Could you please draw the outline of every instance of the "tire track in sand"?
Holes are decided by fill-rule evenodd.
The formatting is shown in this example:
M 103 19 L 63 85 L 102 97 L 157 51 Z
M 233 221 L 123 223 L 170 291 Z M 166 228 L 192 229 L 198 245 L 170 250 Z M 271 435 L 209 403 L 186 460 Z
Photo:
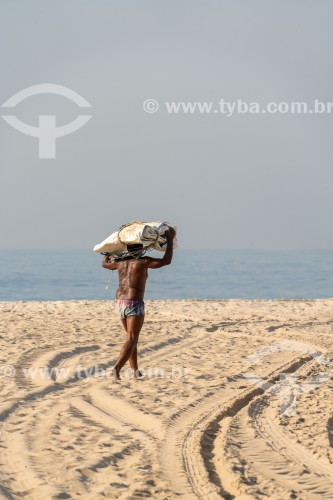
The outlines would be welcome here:
M 228 463 L 229 472 L 233 477 L 234 486 L 233 490 L 235 494 L 240 491 L 248 492 L 252 480 L 253 485 L 266 484 L 266 494 L 273 496 L 280 488 L 285 498 L 296 492 L 300 493 L 304 498 L 315 499 L 325 498 L 329 499 L 333 498 L 333 466 L 329 461 L 323 458 L 318 458 L 306 448 L 287 436 L 276 422 L 276 416 L 270 407 L 270 397 L 265 395 L 255 399 L 248 408 L 243 409 L 237 416 L 226 423 L 220 445 L 216 448 L 224 454 L 224 464 Z M 234 464 L 234 470 L 240 471 L 238 475 L 230 469 L 230 464 Z
M 257 494 L 261 493 L 272 498 L 296 498 L 297 494 L 304 498 L 314 499 L 325 498 L 333 498 L 333 465 L 328 458 L 316 455 L 292 434 L 286 432 L 289 417 L 283 417 L 281 422 L 281 402 L 276 395 L 267 393 L 257 398 L 246 408 L 233 418 L 227 419 L 222 424 L 222 429 L 217 438 L 215 445 L 215 454 L 220 458 L 215 460 L 215 465 L 221 471 L 228 470 L 230 490 L 235 494 L 240 491 L 249 492 L 253 489 Z M 307 377 L 309 373 L 318 373 L 318 369 L 322 371 L 323 367 L 318 368 L 317 361 L 313 360 L 299 369 L 298 374 L 303 379 Z M 325 427 L 324 423 L 320 425 Z
M 239 390 L 244 384 L 241 373 L 236 378 L 235 392 L 238 384 L 238 395 L 234 398 L 225 399 L 225 390 L 223 386 L 213 393 L 207 394 L 171 417 L 167 425 L 165 437 L 159 451 L 159 457 L 163 472 L 172 486 L 172 489 L 179 498 L 192 499 L 194 495 L 198 498 L 214 500 L 222 497 L 228 499 L 234 496 L 224 487 L 223 476 L 223 471 L 217 469 L 213 461 L 214 442 L 219 429 L 218 422 L 236 414 L 249 404 L 255 397 L 262 393 L 261 389 L 252 387 L 243 391 Z M 292 373 L 313 358 L 307 356 L 301 357 L 297 356 L 266 376 L 269 382 L 275 382 L 281 373 Z
M 12 427 L 14 420 L 20 423 L 22 419 L 17 417 L 17 412 L 32 404 L 36 407 L 40 405 L 45 405 L 51 396 L 55 396 L 70 392 L 70 400 L 71 406 L 74 410 L 73 415 L 79 418 L 84 414 L 88 415 L 96 424 L 102 423 L 114 432 L 129 432 L 136 424 L 137 434 L 148 449 L 153 435 L 156 439 L 159 422 L 153 422 L 153 418 L 140 412 L 130 405 L 124 407 L 122 402 L 117 398 L 106 398 L 104 394 L 97 393 L 89 402 L 84 388 L 83 398 L 78 394 L 82 394 L 82 387 L 75 387 L 80 380 L 88 378 L 93 374 L 92 367 L 87 368 L 59 384 L 55 377 L 39 376 L 38 370 L 45 371 L 56 369 L 60 362 L 65 370 L 67 365 L 72 365 L 75 360 L 81 361 L 82 354 L 93 352 L 101 348 L 97 344 L 72 348 L 68 350 L 54 349 L 48 352 L 37 350 L 35 357 L 31 351 L 23 356 L 21 360 L 24 367 L 29 368 L 27 364 L 28 359 L 34 358 L 31 373 L 37 375 L 27 379 L 23 370 L 17 376 L 16 381 L 18 385 L 30 390 L 18 400 L 7 405 L 0 414 L 0 429 L 2 458 L 0 467 L 2 483 L 2 490 L 9 499 L 12 494 L 19 495 L 32 495 L 36 498 L 44 498 L 55 494 L 61 490 L 61 485 L 57 484 L 57 488 L 50 488 L 50 482 L 45 483 L 44 478 L 47 472 L 55 474 L 54 464 L 39 463 L 38 456 L 34 452 L 34 438 L 25 439 L 23 435 L 18 437 L 19 429 Z M 183 340 L 183 336 L 179 335 L 157 343 L 153 342 L 142 350 L 142 354 L 147 353 L 157 354 L 161 349 L 167 351 Z M 64 401 L 53 400 L 52 405 L 52 414 L 56 416 L 59 411 L 64 411 Z M 40 423 L 45 436 L 50 435 L 53 425 L 52 421 Z M 25 431 L 34 426 L 31 419 L 27 421 L 28 413 L 22 415 Z M 11 432 L 16 432 L 17 441 L 20 445 L 18 450 L 11 446 Z M 100 365 L 104 368 L 111 367 L 117 361 L 113 359 Z M 129 415 L 129 409 L 131 415 L 135 415 L 136 420 L 125 418 L 125 413 Z M 139 424 L 140 420 L 144 422 L 143 431 Z M 115 407 L 117 407 L 116 415 L 112 416 Z M 122 407 L 122 416 L 118 413 Z

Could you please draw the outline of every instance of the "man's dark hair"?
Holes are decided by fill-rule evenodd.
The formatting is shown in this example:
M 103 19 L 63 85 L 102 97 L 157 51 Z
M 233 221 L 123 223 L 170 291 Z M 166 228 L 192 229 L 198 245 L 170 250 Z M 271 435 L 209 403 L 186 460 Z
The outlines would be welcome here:
M 138 251 L 143 249 L 143 244 L 129 244 L 131 245 L 127 245 L 127 250 L 132 252 L 133 251 Z

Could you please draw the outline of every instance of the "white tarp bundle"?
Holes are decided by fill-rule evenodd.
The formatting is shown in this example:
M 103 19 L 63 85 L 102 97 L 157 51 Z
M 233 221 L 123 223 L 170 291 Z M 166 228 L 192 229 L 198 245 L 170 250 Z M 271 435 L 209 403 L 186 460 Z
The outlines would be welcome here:
M 127 245 L 136 244 L 141 244 L 146 248 L 151 248 L 160 251 L 165 251 L 166 247 L 166 240 L 165 233 L 168 228 L 173 226 L 166 222 L 156 221 L 158 222 L 145 222 L 136 221 L 121 227 L 119 230 L 114 232 L 101 243 L 94 247 L 94 252 L 115 254 L 125 252 L 127 251 Z M 177 242 L 175 237 L 173 247 L 177 249 Z

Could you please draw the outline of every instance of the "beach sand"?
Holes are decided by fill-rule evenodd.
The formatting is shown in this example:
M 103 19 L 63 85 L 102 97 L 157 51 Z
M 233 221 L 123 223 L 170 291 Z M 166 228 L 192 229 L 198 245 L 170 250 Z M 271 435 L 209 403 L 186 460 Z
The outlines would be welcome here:
M 328 300 L 274 300 L 270 301 L 218 300 L 146 301 L 146 319 L 139 341 L 139 365 L 145 372 L 144 380 L 133 380 L 129 370 L 124 370 L 121 382 L 113 381 L 112 369 L 125 337 L 111 301 L 25 302 L 0 303 L 1 318 L 0 341 L 0 498 L 23 498 L 40 499 L 56 498 L 183 499 L 251 498 L 288 499 L 333 498 L 333 332 L 333 299 Z M 264 391 L 257 386 L 265 381 Z

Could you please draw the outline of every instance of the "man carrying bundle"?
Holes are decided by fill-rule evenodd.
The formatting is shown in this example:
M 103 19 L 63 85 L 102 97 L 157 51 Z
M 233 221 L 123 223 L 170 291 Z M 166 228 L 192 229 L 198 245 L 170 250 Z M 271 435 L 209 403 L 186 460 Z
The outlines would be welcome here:
M 167 240 L 167 246 L 163 258 L 143 257 L 144 247 L 140 244 L 128 245 L 127 249 L 130 255 L 122 259 L 110 260 L 109 256 L 105 256 L 102 262 L 102 266 L 107 269 L 114 270 L 118 269 L 119 285 L 116 292 L 116 308 L 118 311 L 123 325 L 127 334 L 126 340 L 122 348 L 117 362 L 114 368 L 115 379 L 120 380 L 120 370 L 128 360 L 131 367 L 134 371 L 137 378 L 140 378 L 142 375 L 138 368 L 137 353 L 137 347 L 139 335 L 144 322 L 144 295 L 146 282 L 148 275 L 148 269 L 156 269 L 170 264 L 172 260 L 173 250 L 173 240 L 176 234 L 174 228 L 170 227 L 165 233 Z

